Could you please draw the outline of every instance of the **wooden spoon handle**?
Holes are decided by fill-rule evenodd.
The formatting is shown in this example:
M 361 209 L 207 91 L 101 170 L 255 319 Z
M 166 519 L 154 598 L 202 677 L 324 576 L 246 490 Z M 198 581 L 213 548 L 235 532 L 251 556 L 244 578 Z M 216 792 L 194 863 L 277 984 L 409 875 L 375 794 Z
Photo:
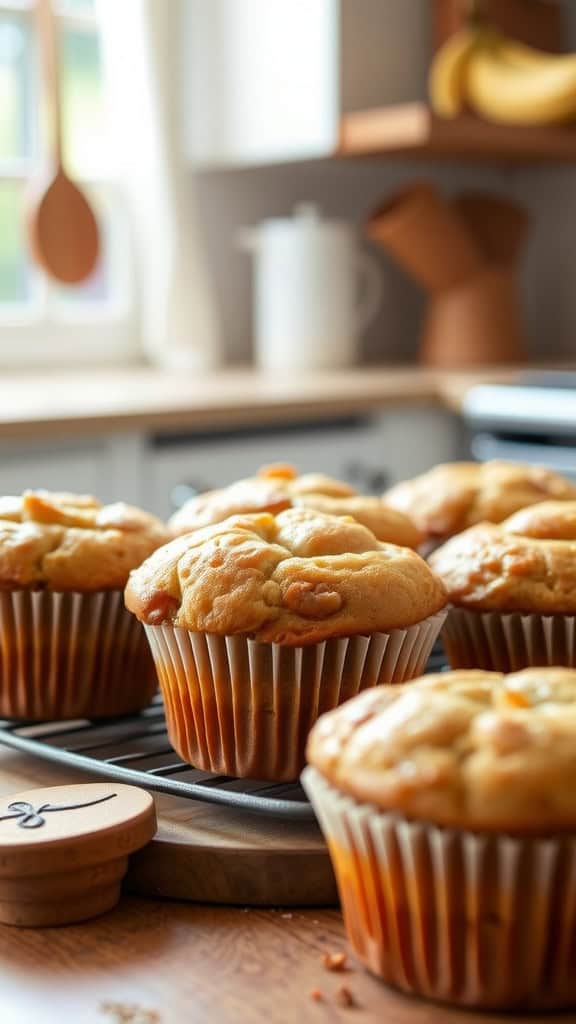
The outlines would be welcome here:
M 37 0 L 36 5 L 38 32 L 40 44 L 45 105 L 48 136 L 48 145 L 55 165 L 59 170 L 62 166 L 62 117 L 60 93 L 57 29 L 55 17 L 52 8 L 52 0 Z

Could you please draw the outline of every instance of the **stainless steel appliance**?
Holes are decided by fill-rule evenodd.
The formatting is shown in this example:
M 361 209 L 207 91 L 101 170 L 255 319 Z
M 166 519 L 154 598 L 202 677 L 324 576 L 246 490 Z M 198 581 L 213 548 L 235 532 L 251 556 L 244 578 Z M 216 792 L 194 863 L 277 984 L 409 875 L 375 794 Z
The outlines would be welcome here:
M 481 461 L 498 458 L 544 465 L 576 479 L 576 373 L 548 371 L 522 374 L 515 383 L 507 385 L 486 385 L 475 387 L 468 392 L 463 407 L 463 416 L 468 433 L 470 450 L 473 457 Z

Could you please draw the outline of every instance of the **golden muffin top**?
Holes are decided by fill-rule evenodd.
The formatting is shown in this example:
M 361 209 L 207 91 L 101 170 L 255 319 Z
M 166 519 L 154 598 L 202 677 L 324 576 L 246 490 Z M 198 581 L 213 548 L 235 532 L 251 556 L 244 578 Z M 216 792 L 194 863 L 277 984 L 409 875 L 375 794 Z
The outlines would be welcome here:
M 261 512 L 277 513 L 292 507 L 305 507 L 335 515 L 350 515 L 371 530 L 379 540 L 416 549 L 424 538 L 407 515 L 386 505 L 380 498 L 360 496 L 350 485 L 319 473 L 299 474 L 292 466 L 278 464 L 262 468 L 256 476 L 241 480 L 225 488 L 207 492 L 190 499 L 170 518 L 169 527 L 176 536 L 218 522 L 232 515 Z
M 430 563 L 436 573 L 443 579 L 452 603 L 483 611 L 517 612 L 551 614 L 576 614 L 576 501 L 556 502 L 550 501 L 531 506 L 516 513 L 501 524 L 481 523 L 452 538 L 430 556 Z
M 503 460 L 493 460 L 485 463 L 464 462 L 441 464 L 420 476 L 396 485 L 383 496 L 386 503 L 410 516 L 417 526 L 429 539 L 446 538 L 482 521 L 499 523 L 520 509 L 547 499 L 576 500 L 576 486 L 558 474 L 546 468 L 507 462 Z
M 27 491 L 21 496 L 0 497 L 0 589 L 49 588 L 58 591 L 89 591 L 124 588 L 130 572 L 167 539 L 167 530 L 159 519 L 141 510 L 120 502 L 104 506 L 91 496 L 43 491 Z
M 427 676 L 402 686 L 383 686 L 370 689 L 320 718 L 309 736 L 307 755 L 312 765 L 335 786 L 357 799 L 374 803 L 380 808 L 441 825 L 473 830 L 539 834 L 576 828 L 576 671 L 562 668 L 535 668 L 509 675 L 479 671 L 456 671 Z
M 295 645 L 313 643 L 336 636 L 371 633 L 410 626 L 440 610 L 446 602 L 444 589 L 422 558 L 410 549 L 379 542 L 370 530 L 350 517 L 336 517 L 305 508 L 292 508 L 275 515 L 268 513 L 236 516 L 179 537 L 154 553 L 141 567 L 132 573 L 125 593 L 127 607 L 146 623 L 156 625 L 167 622 L 190 630 L 224 635 L 249 634 L 259 641 Z

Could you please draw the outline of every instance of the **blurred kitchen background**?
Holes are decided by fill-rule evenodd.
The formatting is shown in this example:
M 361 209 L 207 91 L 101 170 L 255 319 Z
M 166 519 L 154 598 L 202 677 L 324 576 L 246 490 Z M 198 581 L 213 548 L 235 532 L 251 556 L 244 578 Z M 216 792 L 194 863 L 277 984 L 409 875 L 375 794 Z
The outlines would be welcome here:
M 55 0 L 64 169 L 85 194 L 97 218 L 101 252 L 90 276 L 74 286 L 53 278 L 34 256 L 30 213 L 55 169 L 46 81 L 45 0 L 0 0 L 0 493 L 40 486 L 94 492 L 104 499 L 123 497 L 166 515 L 188 495 L 254 472 L 262 462 L 287 461 L 348 479 L 362 491 L 380 492 L 393 481 L 450 458 L 499 455 L 543 461 L 569 472 L 576 466 L 576 397 L 568 371 L 576 348 L 576 122 L 576 109 L 547 123 L 499 123 L 469 108 L 448 122 L 431 114 L 427 83 L 434 52 L 480 12 L 510 37 L 553 51 L 576 52 L 576 4 L 549 0 L 501 0 L 481 5 L 459 0 Z M 473 239 L 477 267 L 466 277 L 436 291 L 401 257 L 391 218 L 422 193 L 443 204 L 441 217 L 453 217 L 455 196 L 491 197 L 508 204 L 522 231 L 514 257 L 496 258 Z M 430 244 L 430 265 L 441 268 L 449 231 L 440 218 Z M 71 225 L 49 224 L 56 250 Z M 416 263 L 430 241 L 415 234 Z M 543 381 L 542 366 L 561 368 Z M 502 249 L 511 235 L 504 219 Z

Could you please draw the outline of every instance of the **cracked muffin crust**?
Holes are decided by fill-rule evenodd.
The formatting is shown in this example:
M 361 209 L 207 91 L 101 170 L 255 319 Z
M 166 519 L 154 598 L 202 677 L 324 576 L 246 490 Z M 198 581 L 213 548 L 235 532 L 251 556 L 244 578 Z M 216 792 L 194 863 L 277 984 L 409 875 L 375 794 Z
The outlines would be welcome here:
M 430 564 L 444 582 L 452 603 L 472 610 L 570 615 L 576 613 L 576 502 L 544 502 L 521 510 L 499 525 L 482 523 L 449 540 L 431 555 Z
M 88 592 L 124 588 L 130 571 L 167 540 L 167 531 L 159 519 L 141 510 L 120 502 L 104 506 L 93 497 L 60 492 L 27 491 L 21 496 L 8 496 L 0 499 L 0 589 L 9 590 L 22 588 Z
M 504 525 L 507 532 L 522 535 L 529 537 L 551 540 L 576 541 L 576 500 L 572 501 L 546 501 L 528 507 L 519 511 L 507 519 Z
M 330 782 L 345 793 L 389 811 L 440 825 L 483 831 L 508 831 L 515 834 L 542 834 L 576 828 L 576 671 L 562 668 L 533 668 L 509 675 L 479 671 L 456 671 L 423 677 L 403 687 L 383 686 L 368 690 L 320 718 L 308 737 L 307 760 Z
M 518 510 L 547 499 L 560 500 L 576 500 L 576 486 L 558 474 L 546 468 L 512 463 L 501 460 L 493 460 L 485 463 L 459 462 L 438 465 L 425 474 L 397 485 L 383 495 L 383 500 L 392 507 L 409 515 L 419 529 L 431 540 L 446 538 L 482 521 L 500 523 Z
M 409 549 L 379 542 L 371 531 L 350 517 L 336 517 L 305 508 L 293 508 L 274 515 L 267 513 L 231 517 L 220 523 L 181 536 L 154 553 L 142 566 L 131 574 L 125 593 L 127 607 L 142 621 L 152 626 L 167 623 L 191 630 L 222 635 L 247 634 L 262 642 L 295 645 L 315 643 L 332 637 L 388 631 L 413 625 L 442 609 L 446 602 L 444 588 L 421 557 Z
M 173 534 L 177 535 L 217 523 L 232 515 L 262 512 L 278 513 L 291 507 L 304 507 L 339 516 L 350 515 L 373 532 L 379 540 L 417 549 L 423 538 L 409 516 L 398 510 L 387 506 L 381 498 L 361 496 L 350 485 L 319 473 L 299 474 L 292 466 L 278 464 L 262 468 L 256 476 L 239 481 L 225 488 L 208 492 L 191 499 L 170 519 L 169 526 Z

